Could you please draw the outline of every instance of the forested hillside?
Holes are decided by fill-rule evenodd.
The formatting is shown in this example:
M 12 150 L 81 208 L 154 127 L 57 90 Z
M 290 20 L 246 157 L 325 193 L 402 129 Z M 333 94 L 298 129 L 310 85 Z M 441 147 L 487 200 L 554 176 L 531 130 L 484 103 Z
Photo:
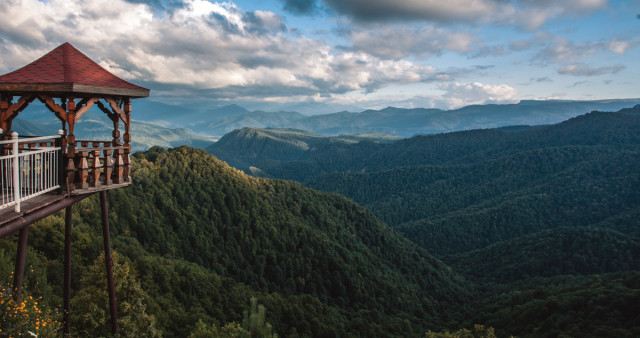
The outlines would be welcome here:
M 267 319 L 282 336 L 388 335 L 419 336 L 428 329 L 440 329 L 458 322 L 455 311 L 473 295 L 473 287 L 444 264 L 419 247 L 400 236 L 366 210 L 342 196 L 314 191 L 297 183 L 249 177 L 227 166 L 202 150 L 182 147 L 167 151 L 157 148 L 134 155 L 132 177 L 135 185 L 108 193 L 114 248 L 133 268 L 145 296 L 146 312 L 156 318 L 155 326 L 169 336 L 187 336 L 199 320 L 218 325 L 233 321 L 239 322 L 251 296 L 255 295 L 268 310 Z M 37 292 L 53 304 L 59 304 L 62 273 L 63 219 L 62 215 L 46 218 L 31 230 L 29 262 L 35 271 L 27 275 L 27 285 L 39 284 Z M 78 278 L 92 274 L 89 269 L 101 248 L 98 202 L 89 198 L 74 208 L 74 245 L 75 305 L 88 296 L 83 290 L 90 286 Z M 3 266 L 10 266 L 10 253 L 15 252 L 15 239 L 0 241 L 4 251 Z M 81 312 L 74 312 L 76 326 L 86 322 Z
M 637 217 L 640 200 L 640 177 L 637 171 L 640 159 L 640 116 L 637 108 L 616 113 L 594 112 L 554 125 L 533 128 L 481 130 L 415 137 L 387 144 L 364 142 L 353 144 L 328 144 L 312 148 L 293 161 L 281 161 L 277 157 L 257 163 L 259 173 L 266 176 L 298 180 L 314 188 L 340 193 L 353 199 L 367 207 L 380 218 L 431 252 L 440 255 L 449 255 L 480 248 L 493 243 L 514 238 L 544 229 L 560 226 L 606 226 L 638 237 Z M 243 149 L 236 149 L 236 153 L 243 153 Z
M 530 127 L 524 126 L 421 136 L 389 143 L 328 144 L 311 148 L 298 156 L 296 160 L 283 161 L 276 157 L 262 160 L 253 172 L 266 176 L 298 180 L 311 187 L 345 195 L 364 205 L 399 232 L 440 258 L 475 284 L 478 292 L 463 312 L 461 327 L 470 328 L 475 322 L 494 327 L 498 334 L 532 337 L 565 335 L 633 337 L 640 334 L 640 175 L 640 106 L 616 112 L 593 112 L 554 125 Z

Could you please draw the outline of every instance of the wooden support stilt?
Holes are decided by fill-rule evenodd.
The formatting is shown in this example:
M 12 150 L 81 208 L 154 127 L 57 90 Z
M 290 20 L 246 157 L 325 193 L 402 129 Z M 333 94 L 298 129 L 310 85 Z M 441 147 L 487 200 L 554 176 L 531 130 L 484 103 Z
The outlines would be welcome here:
M 63 333 L 64 337 L 70 337 L 70 297 L 71 275 L 71 248 L 72 240 L 71 236 L 72 232 L 72 204 L 65 209 L 65 237 L 64 260 L 64 292 L 63 299 L 64 297 L 63 322 Z
M 13 289 L 12 292 L 14 303 L 18 303 L 20 299 L 22 290 L 26 257 L 26 254 L 28 238 L 29 226 L 26 226 L 20 230 L 18 247 L 17 252 L 15 268 Z
M 111 314 L 112 334 L 118 334 L 117 312 L 114 281 L 112 256 L 111 251 L 108 212 L 106 190 L 102 190 L 100 194 L 101 211 L 102 217 L 105 258 L 106 269 L 108 286 L 109 300 Z

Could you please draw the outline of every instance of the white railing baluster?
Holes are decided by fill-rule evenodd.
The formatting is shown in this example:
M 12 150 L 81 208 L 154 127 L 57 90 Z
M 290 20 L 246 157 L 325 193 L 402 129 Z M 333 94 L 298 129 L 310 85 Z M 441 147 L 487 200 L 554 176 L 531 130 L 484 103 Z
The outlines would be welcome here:
M 12 181 L 14 188 L 14 199 L 16 202 L 15 211 L 20 213 L 20 189 L 19 178 L 20 170 L 18 161 L 19 157 L 18 144 L 18 133 L 13 131 L 12 135 L 12 159 L 13 167 L 12 165 L 13 173 Z

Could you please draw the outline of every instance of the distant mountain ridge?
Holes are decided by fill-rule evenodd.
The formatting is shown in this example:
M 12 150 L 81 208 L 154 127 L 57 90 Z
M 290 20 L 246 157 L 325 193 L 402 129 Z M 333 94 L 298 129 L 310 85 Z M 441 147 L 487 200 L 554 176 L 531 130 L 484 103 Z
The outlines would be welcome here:
M 388 134 L 409 137 L 420 134 L 430 134 L 475 129 L 494 128 L 515 125 L 537 125 L 557 123 L 572 117 L 595 110 L 604 111 L 614 111 L 640 104 L 640 98 L 630 99 L 579 101 L 545 100 L 547 101 L 525 100 L 515 104 L 501 104 L 473 105 L 451 110 L 432 108 L 401 108 L 389 107 L 378 110 L 367 110 L 360 112 L 343 111 L 319 115 L 306 115 L 293 111 L 280 111 L 272 112 L 260 110 L 249 111 L 237 105 L 230 105 L 212 109 L 197 110 L 193 107 L 186 108 L 164 104 L 144 102 L 138 105 L 135 118 L 146 122 L 187 128 L 196 133 L 212 137 L 220 137 L 234 130 L 245 127 L 260 128 L 289 128 L 306 130 L 326 136 L 372 133 Z

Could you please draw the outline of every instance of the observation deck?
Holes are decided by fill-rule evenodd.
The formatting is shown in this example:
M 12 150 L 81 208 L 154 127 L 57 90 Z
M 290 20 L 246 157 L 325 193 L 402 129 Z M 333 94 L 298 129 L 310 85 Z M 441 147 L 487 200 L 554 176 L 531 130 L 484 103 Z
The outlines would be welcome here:
M 65 236 L 63 330 L 65 337 L 70 335 L 69 313 L 70 309 L 72 205 L 97 192 L 100 196 L 101 211 L 112 333 L 118 334 L 115 292 L 113 279 L 106 192 L 111 189 L 125 187 L 131 184 L 129 172 L 131 109 L 131 100 L 149 96 L 149 90 L 118 78 L 68 43 L 64 43 L 33 62 L 17 70 L 0 76 L 0 179 L 1 183 L 0 218 L 0 239 L 19 232 L 12 296 L 16 302 L 21 298 L 29 225 L 65 208 Z M 11 130 L 13 121 L 22 111 L 34 101 L 40 101 L 62 123 L 58 135 L 39 137 L 21 137 Z M 98 107 L 113 124 L 112 140 L 77 140 L 74 134 L 76 123 L 92 107 Z M 124 127 L 124 133 L 119 132 L 121 123 Z

